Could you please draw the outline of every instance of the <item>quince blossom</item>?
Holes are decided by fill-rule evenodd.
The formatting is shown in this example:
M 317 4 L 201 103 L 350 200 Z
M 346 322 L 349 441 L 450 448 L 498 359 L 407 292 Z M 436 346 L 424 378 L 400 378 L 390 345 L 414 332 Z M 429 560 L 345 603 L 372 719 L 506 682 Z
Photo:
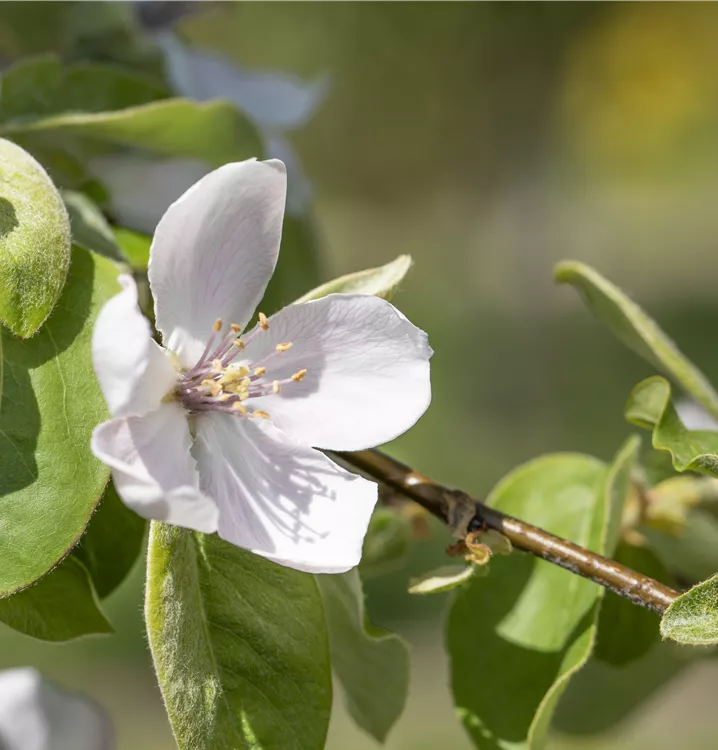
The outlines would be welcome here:
M 123 290 L 100 311 L 93 335 L 93 364 L 113 418 L 94 429 L 92 452 L 111 468 L 117 492 L 126 504 L 141 516 L 209 533 L 289 567 L 316 573 L 339 573 L 354 567 L 360 559 L 362 543 L 377 497 L 377 485 L 338 466 L 318 449 L 359 450 L 391 440 L 412 426 L 431 402 L 428 337 L 388 302 L 369 295 L 333 294 L 317 300 L 290 305 L 269 318 L 260 313 L 257 325 L 243 336 L 277 263 L 286 195 L 286 171 L 281 161 L 248 161 L 225 165 L 201 179 L 167 210 L 157 227 L 150 252 L 149 275 L 162 347 L 153 340 L 151 328 L 137 306 L 137 289 L 131 276 L 120 276 Z

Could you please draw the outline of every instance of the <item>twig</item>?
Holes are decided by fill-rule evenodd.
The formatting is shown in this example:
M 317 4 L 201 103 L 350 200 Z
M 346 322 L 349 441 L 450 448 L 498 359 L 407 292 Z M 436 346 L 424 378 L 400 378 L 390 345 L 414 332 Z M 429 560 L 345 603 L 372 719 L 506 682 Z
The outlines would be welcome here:
M 419 504 L 436 517 L 453 527 L 457 507 L 468 511 L 466 531 L 484 527 L 495 529 L 508 538 L 514 547 L 530 553 L 586 578 L 637 604 L 662 614 L 679 595 L 676 591 L 619 563 L 492 508 L 460 491 L 447 488 L 376 449 L 356 452 L 334 452 L 338 458 Z

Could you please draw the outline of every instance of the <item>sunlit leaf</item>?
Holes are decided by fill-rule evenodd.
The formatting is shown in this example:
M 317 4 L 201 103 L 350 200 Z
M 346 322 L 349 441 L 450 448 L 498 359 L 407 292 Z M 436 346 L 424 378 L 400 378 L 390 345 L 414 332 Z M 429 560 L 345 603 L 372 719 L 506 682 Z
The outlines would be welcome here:
M 0 597 L 30 585 L 62 559 L 81 535 L 107 482 L 108 471 L 90 452 L 90 440 L 93 427 L 108 417 L 105 404 L 93 371 L 91 353 L 92 326 L 100 307 L 119 290 L 116 268 L 110 261 L 75 247 L 66 286 L 54 311 L 39 333 L 30 340 L 23 341 L 4 330 L 2 334 L 2 354 L 3 394 L 0 420 Z
M 339 277 L 320 286 L 308 292 L 298 299 L 298 303 L 320 298 L 332 293 L 361 294 L 367 294 L 381 297 L 390 300 L 413 264 L 410 255 L 400 255 L 393 261 L 381 267 L 365 270 Z
M 674 468 L 679 472 L 690 470 L 718 476 L 718 432 L 687 430 L 678 416 L 671 399 L 671 386 L 667 380 L 658 375 L 640 382 L 632 391 L 625 409 L 626 417 L 629 421 L 642 427 L 652 430 L 652 443 L 654 448 L 667 451 L 671 454 Z
M 660 629 L 661 635 L 665 638 L 669 638 L 680 643 L 691 644 L 718 644 L 718 574 L 708 580 L 698 584 L 675 600 L 669 607 L 662 618 Z
M 73 556 L 69 556 L 57 567 L 33 585 L 0 601 L 0 621 L 14 629 L 40 640 L 53 641 L 67 641 L 89 634 L 109 634 L 115 632 L 101 610 L 88 572 L 81 562 Z
M 494 557 L 487 577 L 473 577 L 456 592 L 447 625 L 447 641 L 452 667 L 452 684 L 457 712 L 477 748 L 489 750 L 532 750 L 543 747 L 556 704 L 572 676 L 586 663 L 593 647 L 602 588 L 551 564 L 517 551 L 506 557 Z M 619 487 L 625 487 L 626 466 L 632 463 L 637 445 L 633 440 L 621 449 L 610 472 L 602 462 L 580 454 L 555 454 L 535 460 L 514 470 L 489 494 L 488 504 L 601 553 L 607 541 L 607 530 L 615 523 L 610 519 L 622 506 Z
M 218 539 L 155 522 L 151 524 L 145 611 L 149 641 L 169 718 L 180 750 L 260 748 L 280 748 L 288 750 L 322 750 L 329 722 L 332 694 L 326 624 L 321 599 L 314 577 L 270 562 Z
M 380 742 L 384 741 L 388 733 L 403 711 L 409 683 L 409 654 L 407 646 L 401 638 L 387 631 L 373 627 L 367 618 L 364 609 L 364 597 L 358 572 L 353 570 L 341 575 L 320 575 L 316 577 L 323 600 L 329 634 L 332 668 L 344 690 L 348 712 L 359 726 Z
M 40 327 L 54 307 L 65 283 L 70 256 L 70 222 L 60 195 L 42 166 L 24 150 L 10 141 L 0 139 L 0 321 L 18 336 L 25 338 L 32 336 Z
M 408 591 L 412 594 L 417 594 L 421 595 L 447 592 L 459 587 L 469 581 L 478 569 L 471 565 L 448 565 L 443 567 L 433 570 L 411 580 Z
M 363 545 L 361 562 L 359 567 L 363 576 L 370 575 L 383 570 L 405 557 L 409 550 L 412 536 L 411 522 L 406 516 L 392 509 L 379 506 L 375 510 L 370 521 Z
M 622 342 L 660 370 L 704 406 L 712 414 L 718 418 L 718 395 L 704 374 L 686 358 L 673 342 L 645 312 L 619 289 L 589 266 L 575 261 L 559 263 L 555 270 L 555 279 L 561 283 L 570 283 L 578 289 L 587 305 L 598 319 L 607 325 Z

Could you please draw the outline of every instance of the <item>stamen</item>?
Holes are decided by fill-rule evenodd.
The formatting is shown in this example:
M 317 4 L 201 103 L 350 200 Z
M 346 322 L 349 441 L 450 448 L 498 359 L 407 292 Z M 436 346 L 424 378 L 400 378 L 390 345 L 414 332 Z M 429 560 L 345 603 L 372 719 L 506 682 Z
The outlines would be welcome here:
M 260 366 L 260 367 L 255 368 L 254 373 L 255 376 L 259 377 L 263 376 L 266 372 L 266 367 L 264 367 Z
M 213 326 L 213 330 L 214 332 L 218 332 L 221 330 L 223 323 L 221 318 L 217 318 Z
M 232 331 L 236 334 L 239 334 L 241 331 L 241 327 L 238 325 L 233 323 L 230 327 Z
M 245 344 L 243 340 L 240 338 L 236 338 L 232 343 L 232 345 L 239 349 L 241 351 L 245 348 Z
M 279 393 L 281 389 L 280 384 L 278 380 L 274 380 L 272 384 L 272 392 L 273 394 L 277 394 Z
M 286 343 L 281 343 L 277 344 L 275 348 L 277 352 L 285 352 L 289 350 L 293 346 L 293 342 L 284 342 Z
M 303 369 L 296 372 L 291 376 L 291 380 L 295 382 L 299 382 L 306 376 L 307 370 Z
M 270 419 L 270 416 L 266 411 L 262 410 L 255 410 L 251 412 L 250 411 L 249 416 L 252 417 L 266 419 Z
M 264 331 L 266 331 L 269 329 L 269 325 L 267 317 L 264 313 L 260 312 L 258 314 L 260 328 Z
M 247 409 L 242 403 L 238 402 L 234 402 L 231 408 L 236 411 L 238 412 L 243 416 L 247 414 Z

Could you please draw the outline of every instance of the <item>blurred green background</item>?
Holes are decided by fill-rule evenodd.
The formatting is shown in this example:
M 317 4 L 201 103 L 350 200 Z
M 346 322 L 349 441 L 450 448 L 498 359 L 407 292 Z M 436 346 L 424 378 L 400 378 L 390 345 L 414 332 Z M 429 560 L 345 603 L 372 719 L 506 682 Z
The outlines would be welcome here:
M 718 378 L 718 347 L 702 343 L 714 341 L 718 307 L 713 261 L 718 233 L 718 75 L 718 4 L 400 3 L 239 3 L 205 4 L 180 20 L 176 26 L 186 40 L 218 51 L 247 67 L 290 72 L 307 79 L 328 73 L 332 88 L 313 120 L 291 137 L 314 188 L 314 210 L 323 245 L 325 278 L 387 262 L 401 252 L 413 255 L 416 266 L 394 302 L 428 333 L 433 347 L 433 405 L 419 424 L 388 451 L 444 482 L 483 495 L 512 467 L 541 453 L 577 449 L 609 460 L 629 431 L 622 409 L 630 387 L 653 371 L 614 341 L 587 313 L 572 290 L 553 286 L 552 266 L 566 256 L 590 262 L 644 305 L 712 379 Z M 3 628 L 0 632 L 0 668 L 31 663 L 64 684 L 90 693 L 112 713 L 121 750 L 161 750 L 174 747 L 150 664 L 141 618 L 142 579 L 139 567 L 108 604 L 119 635 L 62 646 L 43 645 Z M 405 593 L 408 577 L 441 563 L 447 534 L 437 527 L 430 539 L 417 543 L 406 565 L 366 582 L 371 618 L 404 634 L 414 646 L 414 672 L 408 709 L 387 743 L 391 750 L 470 747 L 452 711 L 440 630 L 444 597 L 414 598 Z M 618 724 L 608 720 L 609 732 L 584 736 L 556 733 L 550 748 L 713 748 L 718 722 L 711 708 L 718 692 L 718 666 L 709 660 L 687 669 Z M 328 748 L 361 750 L 374 744 L 350 725 L 338 695 Z M 0 3 L 0 59 L 13 58 L 13 3 Z M 637 666 L 659 685 L 662 655 L 653 653 Z M 597 688 L 588 711 L 601 715 L 601 670 L 588 681 Z M 560 725 L 569 729 L 578 692 L 571 687 Z

